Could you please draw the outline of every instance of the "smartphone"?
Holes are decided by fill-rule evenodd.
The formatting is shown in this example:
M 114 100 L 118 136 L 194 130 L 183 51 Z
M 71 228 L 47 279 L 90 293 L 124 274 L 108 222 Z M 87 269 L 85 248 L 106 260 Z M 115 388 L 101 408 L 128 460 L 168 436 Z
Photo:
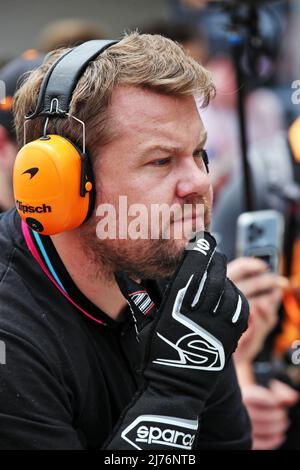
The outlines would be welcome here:
M 243 256 L 247 256 L 260 258 L 268 264 L 269 270 L 274 272 L 279 273 L 279 264 L 283 248 L 284 226 L 284 219 L 281 213 L 275 210 L 264 210 L 260 211 L 246 212 L 238 216 L 237 225 L 236 248 L 236 253 L 238 257 Z

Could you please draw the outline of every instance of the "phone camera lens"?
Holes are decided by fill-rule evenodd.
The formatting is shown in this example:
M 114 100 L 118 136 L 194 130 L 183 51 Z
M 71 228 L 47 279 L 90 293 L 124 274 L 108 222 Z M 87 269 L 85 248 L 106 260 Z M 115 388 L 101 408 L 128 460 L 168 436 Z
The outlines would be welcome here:
M 248 236 L 248 241 L 251 242 L 255 241 L 257 238 L 261 237 L 264 233 L 264 228 L 260 226 L 255 223 L 251 223 L 253 224 L 249 225 Z

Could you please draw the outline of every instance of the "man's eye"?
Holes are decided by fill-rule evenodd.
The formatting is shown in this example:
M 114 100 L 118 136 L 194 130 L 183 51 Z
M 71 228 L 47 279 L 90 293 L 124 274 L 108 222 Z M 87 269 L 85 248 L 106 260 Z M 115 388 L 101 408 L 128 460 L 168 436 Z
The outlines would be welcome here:
M 170 158 L 167 158 L 163 159 L 155 160 L 149 163 L 152 165 L 155 166 L 165 166 L 169 164 L 171 160 Z

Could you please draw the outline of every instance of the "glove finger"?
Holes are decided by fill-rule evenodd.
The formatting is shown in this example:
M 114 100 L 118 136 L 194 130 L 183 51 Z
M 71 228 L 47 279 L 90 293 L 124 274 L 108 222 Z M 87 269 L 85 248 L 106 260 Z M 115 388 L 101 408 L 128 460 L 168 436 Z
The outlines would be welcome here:
M 248 302 L 244 295 L 236 287 L 229 279 L 226 279 L 225 289 L 215 310 L 212 314 L 216 316 L 221 315 L 231 325 L 232 329 L 232 336 L 236 336 L 238 340 L 242 334 L 247 328 L 248 324 L 249 312 L 249 307 Z M 232 341 L 228 338 L 230 343 Z
M 219 253 L 215 253 L 212 258 L 206 270 L 201 278 L 194 275 L 189 285 L 184 297 L 182 308 L 187 311 L 193 311 L 197 309 L 201 306 L 202 311 L 209 313 L 214 310 L 223 292 L 226 278 L 226 271 L 227 267 L 226 262 L 226 257 Z
M 188 283 L 194 278 L 195 280 L 202 279 L 205 274 L 215 252 L 216 246 L 216 241 L 208 232 L 204 232 L 203 237 L 198 239 L 187 248 L 182 259 L 182 260 L 175 273 L 170 284 L 169 299 L 173 302 L 179 291 L 186 288 Z

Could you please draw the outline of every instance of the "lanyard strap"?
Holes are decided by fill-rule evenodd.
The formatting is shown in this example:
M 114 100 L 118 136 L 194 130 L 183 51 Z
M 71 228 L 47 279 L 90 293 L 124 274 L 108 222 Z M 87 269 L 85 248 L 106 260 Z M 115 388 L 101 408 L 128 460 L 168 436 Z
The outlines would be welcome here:
M 91 319 L 102 325 L 107 326 L 104 322 L 94 317 L 87 312 L 83 309 L 76 303 L 72 300 L 62 286 L 59 285 L 49 271 L 41 258 L 31 238 L 30 232 L 28 227 L 25 222 L 22 221 L 22 231 L 28 248 L 33 256 L 41 267 L 43 271 L 55 286 L 68 301 L 85 315 Z

